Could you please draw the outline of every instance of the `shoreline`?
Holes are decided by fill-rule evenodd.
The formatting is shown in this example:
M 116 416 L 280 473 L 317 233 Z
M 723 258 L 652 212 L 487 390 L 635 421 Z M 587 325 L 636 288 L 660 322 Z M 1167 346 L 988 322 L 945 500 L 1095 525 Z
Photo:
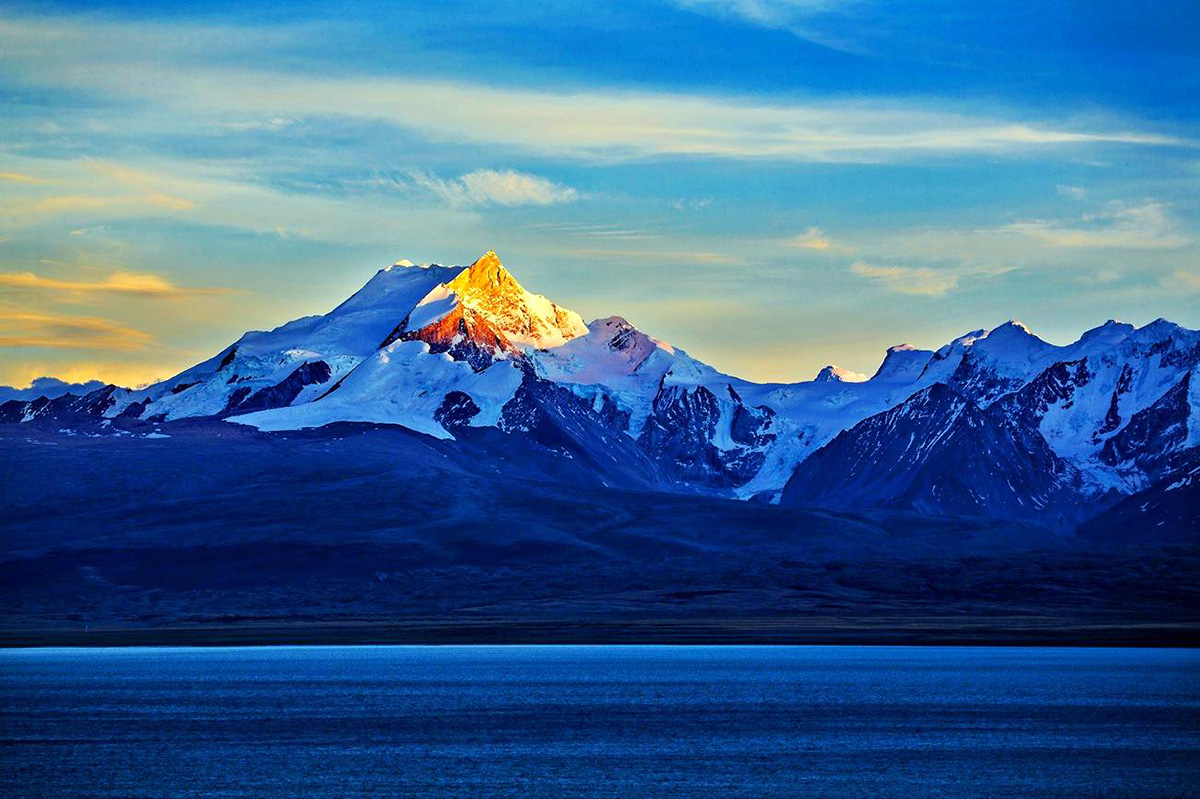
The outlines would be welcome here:
M 310 626 L 206 626 L 200 627 L 0 630 L 0 649 L 71 647 L 86 648 L 150 647 L 253 647 L 406 645 L 411 646 L 465 645 L 632 646 L 923 646 L 939 647 L 1200 648 L 1200 625 L 1106 625 L 1034 629 L 978 626 L 948 627 L 864 627 L 850 630 L 830 627 L 800 629 L 796 626 L 773 625 L 770 630 L 747 623 L 701 624 L 657 621 L 646 622 L 597 623 L 386 624 Z

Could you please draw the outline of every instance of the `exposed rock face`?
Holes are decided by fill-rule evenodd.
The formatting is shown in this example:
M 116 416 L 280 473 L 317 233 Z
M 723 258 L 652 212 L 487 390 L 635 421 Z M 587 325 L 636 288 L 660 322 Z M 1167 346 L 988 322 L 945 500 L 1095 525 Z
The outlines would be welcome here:
M 81 396 L 69 393 L 52 398 L 42 397 L 31 400 L 10 400 L 0 405 L 0 423 L 23 423 L 38 420 L 59 423 L 69 423 L 84 420 L 93 420 L 104 415 L 115 404 L 115 394 L 123 390 L 113 385 L 107 385 Z
M 234 411 L 242 413 L 286 406 L 292 403 L 306 386 L 325 383 L 331 378 L 332 371 L 329 365 L 323 361 L 305 362 L 278 384 L 264 388 L 252 394 L 247 386 L 236 389 L 230 399 L 227 412 Z M 237 400 L 239 396 L 247 397 L 243 400 Z
M 434 413 L 434 419 L 450 432 L 469 425 L 472 419 L 480 413 L 480 409 L 469 395 L 464 392 L 455 390 L 446 394 L 441 405 Z
M 227 414 L 233 411 L 252 393 L 253 389 L 247 386 L 242 386 L 235 389 L 228 399 L 223 413 Z
M 1081 537 L 1115 543 L 1145 543 L 1162 540 L 1193 544 L 1200 531 L 1200 452 L 1193 448 L 1190 453 L 1181 458 L 1174 473 L 1125 498 L 1113 507 L 1083 524 L 1077 532 Z
M 611 428 L 594 410 L 591 403 L 570 391 L 527 372 L 523 381 L 511 400 L 503 408 L 499 427 L 506 432 L 524 437 L 547 449 L 592 466 L 603 474 L 624 474 L 651 485 L 665 487 L 671 483 L 661 477 L 658 465 L 642 451 L 632 439 L 618 429 Z
M 998 400 L 994 406 L 994 411 L 1035 432 L 1050 408 L 1059 405 L 1065 408 L 1071 408 L 1077 389 L 1088 384 L 1091 376 L 1088 370 L 1087 359 L 1056 363 L 1020 389 Z
M 1151 406 L 1133 415 L 1123 429 L 1104 443 L 1100 456 L 1105 463 L 1114 466 L 1134 467 L 1153 481 L 1161 477 L 1175 455 L 1186 447 L 1189 437 L 1188 423 L 1192 412 L 1189 401 L 1192 373 L 1189 372 L 1173 387 Z
M 942 383 L 922 390 L 897 407 L 866 420 L 840 434 L 802 463 L 783 490 L 783 504 L 839 508 L 866 507 L 908 509 L 929 513 L 1016 518 L 1059 519 L 1065 527 L 1080 520 L 1081 475 L 1070 465 L 1056 456 L 1039 436 L 1026 434 L 1006 423 L 1001 413 L 987 411 Z
M 707 387 L 663 386 L 654 400 L 653 412 L 638 437 L 638 445 L 677 479 L 702 485 L 724 488 L 742 485 L 754 476 L 762 466 L 764 456 L 760 448 L 775 439 L 769 431 L 774 414 L 768 408 L 748 408 L 731 388 L 729 400 L 719 400 Z
M 987 404 L 1002 396 L 1021 388 L 1026 381 L 1020 377 L 1011 377 L 1003 375 L 972 352 L 967 352 L 963 357 L 947 384 L 965 395 L 978 398 L 981 403 Z
M 519 355 L 519 351 L 502 332 L 493 326 L 484 316 L 460 304 L 456 306 L 441 318 L 419 329 L 399 332 L 393 340 L 412 341 L 423 341 L 429 345 L 432 353 L 447 353 L 455 360 L 467 362 L 479 373 L 499 360 Z
M 1119 428 L 1123 420 L 1120 411 L 1120 398 L 1131 390 L 1133 373 L 1131 365 L 1126 363 L 1123 367 L 1116 386 L 1112 392 L 1108 409 L 1104 419 L 1093 438 L 1093 443 L 1099 443 L 1105 435 L 1111 433 Z
M 237 355 L 238 347 L 235 345 L 230 347 L 224 356 L 223 356 L 218 365 L 218 371 L 223 369 L 233 363 Z

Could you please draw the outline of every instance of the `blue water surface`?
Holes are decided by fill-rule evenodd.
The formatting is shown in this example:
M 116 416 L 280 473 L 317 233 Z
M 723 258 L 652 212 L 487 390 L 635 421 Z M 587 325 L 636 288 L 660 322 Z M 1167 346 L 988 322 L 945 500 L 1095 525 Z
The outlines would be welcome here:
M 15 797 L 514 797 L 569 796 L 627 797 L 1200 797 L 1200 653 L 1189 650 L 899 647 L 452 647 L 325 647 L 44 649 L 0 651 L 0 795 Z

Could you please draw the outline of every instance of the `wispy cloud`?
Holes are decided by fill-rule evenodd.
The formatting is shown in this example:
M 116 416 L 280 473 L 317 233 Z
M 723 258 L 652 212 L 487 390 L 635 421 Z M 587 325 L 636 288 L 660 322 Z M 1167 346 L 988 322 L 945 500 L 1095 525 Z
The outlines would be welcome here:
M 1168 212 L 1169 205 L 1159 202 L 1145 202 L 1134 206 L 1112 201 L 1101 211 L 1084 215 L 1074 220 L 1039 220 L 1014 223 L 998 228 L 996 232 L 1025 237 L 1043 246 L 1062 248 L 1171 249 L 1188 246 L 1193 240 L 1184 234 Z
M 107 198 L 101 202 L 50 203 L 59 213 L 34 213 L 38 200 L 36 187 L 21 187 L 26 196 L 0 199 L 0 229 L 21 230 L 67 218 L 73 227 L 64 232 L 77 236 L 104 229 L 108 220 L 152 218 L 185 218 L 189 223 L 246 230 L 271 236 L 351 243 L 395 243 L 400 214 L 410 230 L 445 236 L 477 219 L 475 207 L 434 203 L 403 174 L 380 181 L 379 191 L 369 194 L 327 194 L 283 190 L 270 184 L 261 162 L 215 161 L 169 158 L 147 160 L 137 165 L 89 159 L 70 160 L 17 158 L 22 165 L 35 166 L 59 183 L 71 186 L 73 196 Z M 113 194 L 135 201 L 109 202 Z M 150 188 L 157 191 L 137 194 Z
M 641 262 L 680 263 L 695 263 L 709 265 L 746 265 L 745 259 L 714 252 L 681 250 L 630 250 L 588 249 L 580 249 L 572 250 L 568 253 L 575 256 L 623 259 Z
M 785 241 L 786 246 L 823 252 L 847 252 L 851 249 L 843 244 L 834 242 L 821 228 L 812 225 L 800 234 Z
M 150 194 L 141 196 L 112 196 L 108 197 L 75 195 L 62 195 L 45 197 L 23 205 L 26 211 L 35 214 L 48 214 L 72 211 L 97 211 L 141 209 L 155 209 L 171 211 L 184 211 L 194 208 L 195 204 L 188 200 L 161 194 Z
M 1162 282 L 1167 289 L 1188 294 L 1200 292 L 1200 268 L 1191 270 L 1179 269 L 1175 270 L 1165 277 Z
M 38 185 L 48 183 L 49 181 L 25 174 L 14 172 L 0 172 L 0 181 L 17 183 Z
M 221 288 L 181 287 L 158 275 L 117 271 L 98 281 L 65 280 L 43 277 L 30 272 L 0 273 L 0 287 L 75 294 L 88 294 L 97 293 L 162 298 L 167 298 L 209 294 L 219 294 L 232 293 L 231 289 Z
M 529 229 L 572 236 L 592 238 L 606 240 L 619 240 L 626 241 L 660 239 L 665 235 L 662 231 L 628 227 L 623 225 L 574 222 L 548 223 L 539 222 L 526 225 Z
M 172 181 L 163 176 L 132 168 L 126 165 L 87 158 L 71 162 L 47 162 L 46 168 L 55 178 L 33 178 L 21 172 L 9 173 L 19 177 L 9 195 L 0 200 L 0 213 L 9 227 L 35 224 L 40 220 L 58 215 L 125 217 L 165 212 L 171 214 L 196 209 L 196 203 L 167 190 Z M 52 184 L 59 190 L 50 194 L 40 186 Z
M 889 291 L 895 293 L 915 295 L 942 296 L 958 285 L 959 275 L 952 271 L 921 267 L 878 265 L 857 261 L 850 266 L 850 271 L 855 274 L 874 281 Z
M 432 192 L 446 202 L 456 206 L 488 206 L 550 205 L 574 201 L 580 196 L 576 190 L 541 177 L 512 170 L 478 169 L 455 179 L 444 180 L 428 173 L 414 172 L 409 174 L 416 184 Z
M 381 119 L 436 139 L 501 146 L 542 155 L 596 161 L 619 161 L 662 157 L 761 158 L 822 162 L 878 162 L 984 153 L 1027 154 L 1063 146 L 1114 143 L 1145 145 L 1179 144 L 1178 139 L 1124 129 L 1084 130 L 929 109 L 898 101 L 756 104 L 730 98 L 672 94 L 607 94 L 504 90 L 459 83 L 440 83 L 412 80 L 319 79 L 284 75 L 246 75 L 180 77 L 172 97 L 187 97 L 201 106 L 226 104 L 241 112 L 254 107 L 277 108 L 297 115 L 333 115 Z M 223 91 L 232 78 L 242 88 L 237 94 Z M 120 85 L 110 87 L 116 94 L 126 93 Z M 154 97 L 156 101 L 171 102 L 171 97 Z
M 106 99 L 152 106 L 160 117 L 169 108 L 177 124 L 206 125 L 225 119 L 245 123 L 324 118 L 384 121 L 436 142 L 493 145 L 517 152 L 590 161 L 623 161 L 670 157 L 690 157 L 869 163 L 945 158 L 976 154 L 1027 155 L 1062 148 L 1106 144 L 1195 146 L 1190 142 L 1111 119 L 1083 122 L 1010 113 L 980 113 L 969 104 L 898 99 L 767 101 L 729 95 L 623 91 L 514 89 L 435 79 L 276 72 L 244 68 L 215 37 L 208 58 L 199 58 L 194 39 L 178 36 L 178 29 L 94 21 L 55 20 L 0 21 L 0 43 L 13 67 L 10 71 L 27 87 L 81 90 Z M 497 182 L 493 175 L 477 177 L 481 186 L 464 190 L 480 192 Z M 186 51 L 183 55 L 171 53 L 172 41 Z M 99 39 L 107 43 L 102 49 L 89 46 Z M 242 44 L 247 37 L 231 35 L 229 39 Z M 188 69 L 177 66 L 186 55 Z
M 0 314 L 0 347 L 9 348 L 27 347 L 34 348 L 88 349 L 126 351 L 141 350 L 154 343 L 154 337 L 120 322 L 92 316 L 76 316 L 39 312 L 32 312 L 6 308 Z
M 1091 281 L 1112 282 L 1122 275 L 1140 272 L 1160 273 L 1188 258 L 1196 244 L 1186 225 L 1173 215 L 1169 204 L 1156 201 L 1133 203 L 1111 201 L 1090 213 L 1050 220 L 1022 220 L 1001 225 L 974 227 L 933 227 L 862 232 L 853 239 L 853 250 L 869 265 L 918 262 L 947 274 L 982 277 L 994 276 L 1020 269 L 1089 275 Z M 1155 252 L 1154 258 L 1130 262 L 1129 251 Z M 883 281 L 887 276 L 859 272 L 863 275 Z
M 834 33 L 833 28 L 825 23 L 831 18 L 841 17 L 845 12 L 864 5 L 864 0 L 677 0 L 677 4 L 684 9 L 724 19 L 737 19 L 762 27 L 786 31 L 802 39 L 837 50 L 857 52 L 862 48 L 857 42 L 844 34 Z

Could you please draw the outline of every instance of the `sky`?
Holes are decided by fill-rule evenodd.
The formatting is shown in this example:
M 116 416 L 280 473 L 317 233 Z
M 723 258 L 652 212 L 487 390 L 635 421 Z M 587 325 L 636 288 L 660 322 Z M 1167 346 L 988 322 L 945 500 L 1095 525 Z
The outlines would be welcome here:
M 1019 318 L 1045 340 L 1064 345 L 1111 317 L 1141 325 L 1162 316 L 1194 329 L 1200 322 L 1200 4 L 1179 2 L 899 0 L 676 0 L 625 2 L 264 3 L 238 2 L 0 4 L 0 383 L 23 386 L 42 375 L 134 385 L 164 378 L 219 351 L 245 332 L 328 310 L 393 261 L 465 264 L 492 248 L 522 283 L 591 319 L 616 314 L 726 372 L 761 381 L 807 380 L 828 363 L 871 374 L 894 343 L 936 347 L 965 332 Z

